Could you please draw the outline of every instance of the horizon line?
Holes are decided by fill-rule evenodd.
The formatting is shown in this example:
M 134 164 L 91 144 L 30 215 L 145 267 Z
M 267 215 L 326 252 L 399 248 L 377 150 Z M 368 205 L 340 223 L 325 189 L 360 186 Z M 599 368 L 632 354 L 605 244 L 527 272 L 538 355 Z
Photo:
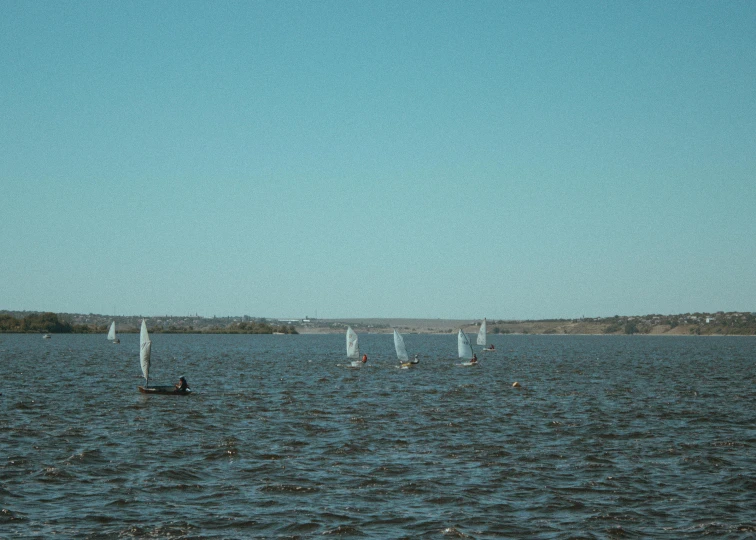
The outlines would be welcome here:
M 282 321 L 301 321 L 308 320 L 331 321 L 362 320 L 427 320 L 450 321 L 482 321 L 483 319 L 509 322 L 568 320 L 591 319 L 608 319 L 616 317 L 635 317 L 658 316 L 693 315 L 699 314 L 703 315 L 735 313 L 756 313 L 756 311 L 748 310 L 740 310 L 726 311 L 722 310 L 669 313 L 656 313 L 652 312 L 628 315 L 617 314 L 608 316 L 588 316 L 527 318 L 467 317 L 446 318 L 442 317 L 414 317 L 362 316 L 330 317 L 324 318 L 304 316 L 298 317 L 286 317 L 258 316 L 245 314 L 241 315 L 215 315 L 209 316 L 197 314 L 173 315 L 169 314 L 153 315 L 135 314 L 121 315 L 59 311 L 0 309 L 0 313 L 53 313 L 63 315 L 95 316 L 106 318 L 112 317 L 131 318 L 158 318 L 162 317 L 173 318 L 180 318 L 189 317 L 205 319 L 221 318 L 222 319 L 247 317 L 251 319 L 268 319 Z

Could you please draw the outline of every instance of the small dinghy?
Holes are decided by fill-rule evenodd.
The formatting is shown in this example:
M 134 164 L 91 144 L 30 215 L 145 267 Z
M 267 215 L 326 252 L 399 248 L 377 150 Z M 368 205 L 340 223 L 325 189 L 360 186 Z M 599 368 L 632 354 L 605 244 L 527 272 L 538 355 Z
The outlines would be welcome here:
M 150 394 L 159 394 L 182 395 L 187 395 L 191 393 L 190 388 L 184 391 L 180 391 L 174 386 L 155 386 L 145 387 L 139 386 L 138 388 L 141 393 Z
M 112 321 L 108 334 L 107 339 L 113 343 L 115 344 L 119 344 L 120 340 L 117 336 L 116 332 L 115 321 Z
M 146 380 L 145 385 L 137 387 L 141 393 L 150 394 L 173 395 L 187 395 L 191 393 L 191 389 L 179 390 L 174 386 L 149 386 L 149 375 L 151 356 L 151 343 L 145 321 L 143 319 L 140 334 L 140 361 L 143 374 Z
M 460 328 L 458 332 L 458 357 L 461 359 L 469 359 L 475 357 L 468 337 Z M 470 361 L 457 364 L 463 366 L 473 366 L 477 365 L 477 361 Z
M 360 356 L 359 343 L 358 336 L 351 327 L 348 327 L 346 334 L 346 342 L 347 358 L 352 360 L 348 367 L 355 368 L 360 368 L 364 362 L 359 360 Z
M 398 360 L 400 361 L 400 369 L 408 369 L 414 365 L 418 364 L 419 360 L 417 354 L 411 361 L 409 358 L 402 335 L 394 329 L 393 332 L 395 348 Z

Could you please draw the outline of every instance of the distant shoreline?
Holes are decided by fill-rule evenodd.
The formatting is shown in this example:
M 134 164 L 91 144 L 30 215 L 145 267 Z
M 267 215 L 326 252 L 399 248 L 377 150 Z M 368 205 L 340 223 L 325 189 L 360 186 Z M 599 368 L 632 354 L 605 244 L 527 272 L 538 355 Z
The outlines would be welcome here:
M 401 333 L 412 334 L 455 334 L 460 328 L 467 333 L 477 333 L 482 320 L 458 319 L 380 318 L 313 319 L 279 319 L 242 316 L 235 317 L 165 316 L 160 317 L 89 315 L 80 314 L 0 311 L 0 333 L 104 333 L 111 322 L 115 321 L 118 333 L 136 333 L 144 317 L 151 332 L 183 334 L 273 334 L 277 333 L 326 334 L 343 333 L 349 325 L 358 333 L 379 334 L 390 333 L 395 329 Z M 749 312 L 717 312 L 673 315 L 619 316 L 599 318 L 533 320 L 487 320 L 488 335 L 636 335 L 733 335 L 756 336 L 756 314 Z M 19 318 L 26 319 L 28 323 L 24 328 L 18 324 Z
M 714 314 L 691 314 L 668 316 L 653 315 L 641 317 L 622 317 L 519 321 L 487 320 L 487 332 L 489 336 L 504 335 L 668 335 L 674 336 L 697 335 L 738 335 L 751 336 L 756 335 L 756 316 L 751 313 L 731 312 Z M 297 325 L 298 332 L 303 334 L 334 333 L 343 332 L 348 324 L 359 333 L 390 333 L 395 329 L 401 333 L 416 334 L 452 334 L 461 329 L 467 333 L 477 333 L 482 321 L 430 319 L 330 319 Z

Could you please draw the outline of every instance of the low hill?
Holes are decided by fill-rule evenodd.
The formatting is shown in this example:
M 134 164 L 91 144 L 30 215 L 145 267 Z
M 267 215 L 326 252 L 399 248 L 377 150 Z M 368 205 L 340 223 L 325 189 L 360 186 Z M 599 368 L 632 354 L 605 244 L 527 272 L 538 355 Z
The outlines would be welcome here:
M 301 333 L 309 334 L 342 333 L 349 326 L 362 333 L 391 333 L 394 328 L 403 333 L 454 333 L 460 328 L 469 333 L 476 333 L 482 320 L 456 319 L 371 318 L 320 319 L 276 319 L 245 316 L 225 317 L 175 316 L 144 317 L 140 316 L 112 316 L 93 314 L 48 313 L 0 311 L 0 332 L 106 332 L 111 321 L 115 320 L 119 333 L 137 332 L 142 318 L 146 318 L 151 332 L 182 333 Z M 488 334 L 642 334 L 665 335 L 756 335 L 756 314 L 749 312 L 717 312 L 670 315 L 619 316 L 598 318 L 536 320 L 488 320 Z

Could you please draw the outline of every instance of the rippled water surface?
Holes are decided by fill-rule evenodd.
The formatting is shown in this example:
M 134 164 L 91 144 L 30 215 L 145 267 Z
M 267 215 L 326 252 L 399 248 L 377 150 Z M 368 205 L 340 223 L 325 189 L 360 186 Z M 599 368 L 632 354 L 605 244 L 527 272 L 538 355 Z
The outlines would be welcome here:
M 397 369 L 391 335 L 360 335 L 360 345 L 371 359 L 364 369 L 347 369 L 343 335 L 246 336 L 153 335 L 153 383 L 172 384 L 185 374 L 195 394 L 187 397 L 139 395 L 138 335 L 126 335 L 114 346 L 102 336 L 56 335 L 45 341 L 38 335 L 0 335 L 0 508 L 0 537 L 304 538 L 325 535 L 378 538 L 502 538 L 712 537 L 753 538 L 756 532 L 756 339 L 747 337 L 491 336 L 499 352 L 482 354 L 479 367 L 458 367 L 455 335 L 405 335 L 408 352 L 421 354 L 421 364 L 410 370 Z

